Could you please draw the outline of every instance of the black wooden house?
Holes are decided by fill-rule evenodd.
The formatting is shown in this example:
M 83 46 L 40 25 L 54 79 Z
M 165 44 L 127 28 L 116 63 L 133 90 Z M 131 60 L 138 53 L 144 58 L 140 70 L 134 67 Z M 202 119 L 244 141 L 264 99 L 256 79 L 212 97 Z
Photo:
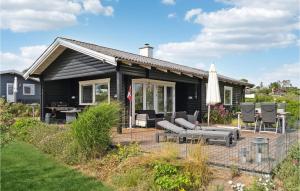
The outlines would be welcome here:
M 172 113 L 176 111 L 186 111 L 191 114 L 196 110 L 200 110 L 200 120 L 207 111 L 206 100 L 206 85 L 208 77 L 208 72 L 206 71 L 161 60 L 152 57 L 153 48 L 147 44 L 140 49 L 140 55 L 75 40 L 58 37 L 29 69 L 24 76 L 25 78 L 32 77 L 39 77 L 41 84 L 41 119 L 43 120 L 48 108 L 55 103 L 60 103 L 67 107 L 82 107 L 104 101 L 119 100 L 127 106 L 129 105 L 126 95 L 130 85 L 132 85 L 132 93 L 133 99 L 132 116 L 134 117 L 135 111 L 140 110 L 154 110 L 158 113 Z M 219 75 L 221 98 L 222 102 L 227 107 L 234 108 L 244 99 L 245 87 L 251 84 L 230 78 L 225 76 Z

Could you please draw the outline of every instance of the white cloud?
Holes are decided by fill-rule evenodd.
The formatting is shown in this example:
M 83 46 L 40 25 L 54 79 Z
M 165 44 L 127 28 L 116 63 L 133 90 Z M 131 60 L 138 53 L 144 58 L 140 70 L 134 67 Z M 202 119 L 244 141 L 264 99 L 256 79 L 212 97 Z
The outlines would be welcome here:
M 187 12 L 185 16 L 185 20 L 187 21 L 191 21 L 192 18 L 200 14 L 201 14 L 202 10 L 203 9 L 197 8 L 199 9 L 192 9 Z
M 168 5 L 175 5 L 176 3 L 176 1 L 174 0 L 162 0 L 162 3 Z
M 102 1 L 96 0 L 84 0 L 83 5 L 85 10 L 88 11 L 89 11 L 95 14 L 102 14 L 106 16 L 112 16 L 114 11 L 113 7 L 109 6 L 103 6 L 101 2 Z
M 246 51 L 263 50 L 272 48 L 285 47 L 290 45 L 294 45 L 298 42 L 296 32 L 299 28 L 298 5 L 298 0 L 275 0 L 271 1 L 263 0 L 222 0 L 233 7 L 210 12 L 204 12 L 200 9 L 192 9 L 186 13 L 185 20 L 201 25 L 202 29 L 200 33 L 188 41 L 182 42 L 172 42 L 159 45 L 156 56 L 163 59 L 174 61 L 180 60 L 187 64 L 187 59 L 196 63 L 205 58 L 219 57 L 227 53 L 234 53 Z
M 17 54 L 9 52 L 0 52 L 1 62 L 1 67 L 0 69 L 3 70 L 15 69 L 19 71 L 21 71 L 27 68 L 32 65 L 34 61 L 38 58 L 47 47 L 46 45 L 38 45 L 34 46 L 20 47 L 20 53 Z
M 266 85 L 272 82 L 274 82 L 280 80 L 291 80 L 292 85 L 300 87 L 300 63 L 295 63 L 291 64 L 285 64 L 273 70 L 261 73 L 263 74 L 262 77 L 257 79 L 257 76 L 255 81 L 256 81 L 258 85 L 260 82 L 264 82 Z
M 105 7 L 101 4 L 100 0 L 79 0 L 75 1 L 71 0 L 54 0 L 48 1 L 24 0 L 20 1 L 12 0 L 6 0 L 1 2 L 1 6 L 0 15 L 1 19 L 0 28 L 3 29 L 8 29 L 14 32 L 22 32 L 48 30 L 71 26 L 77 23 L 77 18 L 84 10 L 88 13 L 100 14 L 108 16 L 113 13 L 113 8 L 109 6 Z
M 170 18 L 175 18 L 176 17 L 176 13 L 169 13 L 167 17 Z

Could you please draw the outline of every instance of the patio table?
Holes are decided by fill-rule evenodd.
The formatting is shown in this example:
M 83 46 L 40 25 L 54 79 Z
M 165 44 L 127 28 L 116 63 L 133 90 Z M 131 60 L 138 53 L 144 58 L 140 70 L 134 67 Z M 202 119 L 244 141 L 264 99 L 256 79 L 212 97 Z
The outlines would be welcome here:
M 286 120 L 286 115 L 287 115 L 291 112 L 278 112 L 277 114 L 278 118 L 281 118 L 282 122 L 282 134 L 285 134 L 286 126 L 285 124 Z M 241 129 L 240 122 L 240 120 L 241 112 L 237 112 L 238 116 L 238 129 Z M 257 112 L 256 111 L 256 115 L 260 116 L 262 114 Z
M 61 111 L 59 111 L 66 114 L 66 121 L 67 123 L 71 122 L 76 119 L 76 116 L 78 112 L 81 112 L 81 110 L 75 109 L 71 110 Z

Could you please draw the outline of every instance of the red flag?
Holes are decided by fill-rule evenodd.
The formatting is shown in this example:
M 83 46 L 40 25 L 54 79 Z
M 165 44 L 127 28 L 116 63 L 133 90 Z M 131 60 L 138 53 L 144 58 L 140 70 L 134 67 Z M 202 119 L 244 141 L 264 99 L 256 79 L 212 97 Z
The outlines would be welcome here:
M 127 99 L 129 100 L 130 103 L 132 100 L 132 89 L 130 84 L 127 95 Z

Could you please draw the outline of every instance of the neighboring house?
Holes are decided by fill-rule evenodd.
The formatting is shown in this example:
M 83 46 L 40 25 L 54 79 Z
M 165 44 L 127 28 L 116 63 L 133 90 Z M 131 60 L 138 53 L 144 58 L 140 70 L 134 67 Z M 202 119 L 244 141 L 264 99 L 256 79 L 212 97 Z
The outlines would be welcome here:
M 40 86 L 39 79 L 30 78 L 24 79 L 23 75 L 24 74 L 20 72 L 15 70 L 8 70 L 4 71 L 0 71 L 0 85 L 1 83 L 0 93 L 1 97 L 5 99 L 7 102 L 11 102 L 32 103 L 39 103 L 40 101 L 40 95 L 41 91 Z M 17 91 L 18 92 L 14 93 L 14 82 L 16 76 L 17 82 Z
M 247 87 L 245 90 L 245 98 L 252 99 L 256 98 L 255 97 L 255 89 Z
M 200 110 L 202 116 L 207 112 L 206 99 L 206 85 L 208 77 L 208 72 L 206 71 L 161 60 L 153 58 L 153 48 L 147 44 L 140 49 L 140 55 L 70 39 L 60 37 L 56 39 L 24 75 L 25 78 L 32 77 L 39 77 L 42 89 L 41 100 L 41 118 L 44 119 L 45 112 L 49 112 L 49 108 L 59 102 L 64 106 L 77 107 L 82 107 L 104 101 L 117 100 L 122 101 L 128 110 L 129 103 L 126 97 L 128 89 L 132 84 L 132 116 L 134 117 L 137 110 L 154 110 L 158 113 L 172 113 L 176 111 L 186 111 L 191 114 L 196 110 Z M 219 79 L 221 98 L 224 105 L 229 108 L 233 108 L 242 101 L 244 100 L 245 90 L 245 86 L 254 86 L 246 82 L 239 81 L 229 77 L 219 75 Z

